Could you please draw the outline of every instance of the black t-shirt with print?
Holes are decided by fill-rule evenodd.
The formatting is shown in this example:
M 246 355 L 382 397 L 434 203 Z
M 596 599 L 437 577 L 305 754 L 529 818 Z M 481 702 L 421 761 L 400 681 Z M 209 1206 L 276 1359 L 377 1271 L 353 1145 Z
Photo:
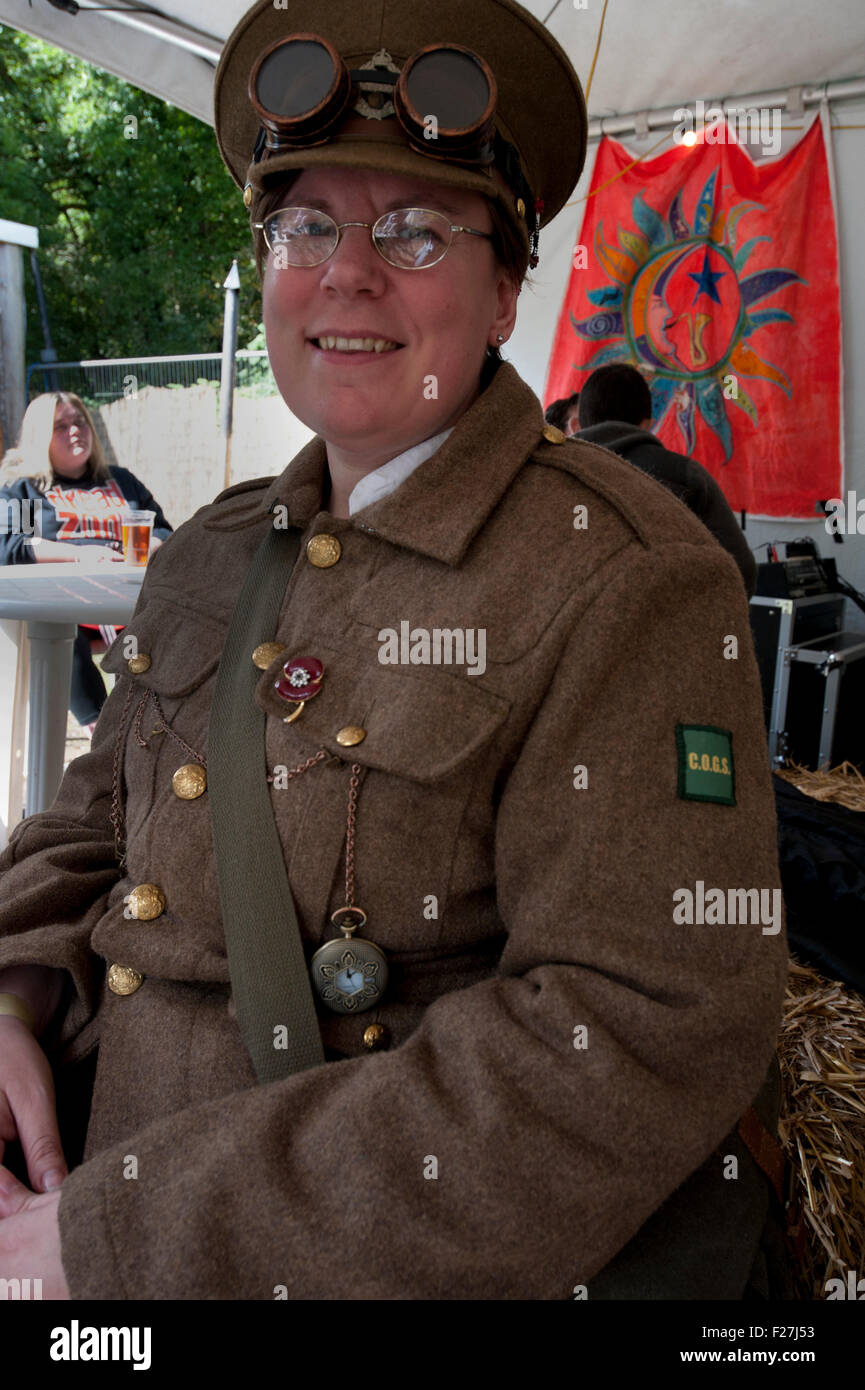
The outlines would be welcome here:
M 120 514 L 127 507 L 154 511 L 154 535 L 163 541 L 173 530 L 151 493 L 129 470 L 111 466 L 109 478 L 98 483 L 88 479 L 74 480 L 58 478 L 45 494 L 40 493 L 31 479 L 20 479 L 0 490 L 0 565 L 35 563 L 36 557 L 30 539 L 35 533 L 46 540 L 85 545 L 115 545 L 119 549 L 122 542 Z M 39 519 L 38 529 L 34 531 L 37 515 Z

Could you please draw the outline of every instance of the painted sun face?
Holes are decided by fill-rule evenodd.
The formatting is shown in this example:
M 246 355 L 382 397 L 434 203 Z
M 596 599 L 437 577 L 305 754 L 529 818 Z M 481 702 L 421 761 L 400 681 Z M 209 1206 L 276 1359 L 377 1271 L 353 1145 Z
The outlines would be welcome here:
M 757 408 L 740 381 L 735 395 L 728 400 L 723 390 L 727 374 L 769 380 L 790 395 L 791 383 L 783 371 L 761 358 L 749 344 L 748 336 L 769 323 L 791 321 L 791 315 L 778 309 L 753 310 L 753 305 L 800 278 L 794 271 L 777 268 L 741 275 L 755 246 L 766 238 L 753 237 L 737 248 L 738 222 L 758 204 L 745 202 L 715 216 L 717 169 L 702 189 L 691 226 L 682 213 L 681 193 L 676 193 L 665 219 L 637 194 L 631 205 L 636 231 L 618 228 L 619 247 L 606 242 L 600 225 L 595 234 L 595 254 L 613 283 L 588 295 L 599 311 L 574 324 L 577 335 L 590 341 L 612 340 L 580 368 L 587 372 L 610 362 L 628 361 L 645 372 L 651 383 L 653 427 L 657 430 L 668 411 L 674 410 L 688 454 L 694 449 L 696 410 L 719 440 L 726 463 L 732 455 L 732 432 L 727 413 L 728 404 L 744 410 L 756 425 Z

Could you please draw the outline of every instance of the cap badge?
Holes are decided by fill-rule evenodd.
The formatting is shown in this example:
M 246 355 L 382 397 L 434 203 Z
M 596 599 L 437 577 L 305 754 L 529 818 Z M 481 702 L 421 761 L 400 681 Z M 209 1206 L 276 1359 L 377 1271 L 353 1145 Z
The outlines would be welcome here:
M 358 114 L 368 119 L 382 120 L 396 114 L 391 95 L 394 87 L 391 83 L 377 83 L 372 76 L 369 81 L 359 83 L 360 93 L 354 109 Z M 388 51 L 382 48 L 367 62 L 361 65 L 357 71 L 382 69 L 398 75 L 401 70 L 393 61 Z

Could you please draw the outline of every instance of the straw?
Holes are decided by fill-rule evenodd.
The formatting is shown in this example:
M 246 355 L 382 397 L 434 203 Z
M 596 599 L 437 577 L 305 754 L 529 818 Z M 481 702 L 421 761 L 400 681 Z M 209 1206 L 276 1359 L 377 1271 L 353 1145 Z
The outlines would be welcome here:
M 833 802 L 859 812 L 865 812 L 865 778 L 860 770 L 848 760 L 830 770 L 814 771 L 793 763 L 782 769 L 777 770 L 776 775 L 796 786 L 800 791 L 822 802 Z
M 858 992 L 791 957 L 782 1028 L 777 1047 L 784 1088 L 779 1131 L 800 1199 L 806 1240 L 799 1267 L 792 1271 L 796 1298 L 825 1300 L 827 1280 L 846 1277 L 851 1268 L 861 1276 L 865 1244 L 865 1000 Z M 851 775 L 842 767 L 831 774 Z

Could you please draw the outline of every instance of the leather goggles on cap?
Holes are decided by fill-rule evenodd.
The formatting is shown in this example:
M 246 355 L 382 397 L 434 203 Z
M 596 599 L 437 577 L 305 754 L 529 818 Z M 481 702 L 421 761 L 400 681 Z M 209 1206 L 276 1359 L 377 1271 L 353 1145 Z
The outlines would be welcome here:
M 250 73 L 249 96 L 263 126 L 255 156 L 267 150 L 280 151 L 325 143 L 354 101 L 364 115 L 379 119 L 394 113 L 411 147 L 432 158 L 483 167 L 494 163 L 496 84 L 491 68 L 474 51 L 454 43 L 425 46 L 398 70 L 383 50 L 363 68 L 350 70 L 330 41 L 313 33 L 298 33 L 279 40 L 261 54 Z

